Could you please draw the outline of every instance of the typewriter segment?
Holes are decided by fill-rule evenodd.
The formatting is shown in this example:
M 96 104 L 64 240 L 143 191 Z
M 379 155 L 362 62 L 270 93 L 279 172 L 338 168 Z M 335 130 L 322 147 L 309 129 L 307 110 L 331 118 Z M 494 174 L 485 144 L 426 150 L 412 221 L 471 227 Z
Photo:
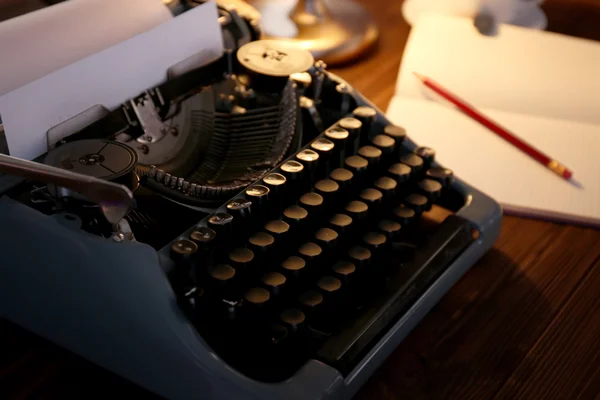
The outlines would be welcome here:
M 404 128 L 391 124 L 345 82 L 325 70 L 327 66 L 304 51 L 291 50 L 273 41 L 254 41 L 227 55 L 201 77 L 211 84 L 195 87 L 191 94 L 166 99 L 166 92 L 178 87 L 170 82 L 160 90 L 150 91 L 123 105 L 120 111 L 58 142 L 45 159 L 46 164 L 127 185 L 134 194 L 134 204 L 118 229 L 127 230 L 130 238 L 154 248 L 181 310 L 214 353 L 238 372 L 258 381 L 281 382 L 294 376 L 310 359 L 316 359 L 347 376 L 388 331 L 423 296 L 462 252 L 477 240 L 473 223 L 457 214 L 467 204 L 451 170 L 438 165 L 434 148 L 416 146 Z M 6 193 L 13 198 L 47 215 L 61 213 L 77 216 L 84 231 L 112 240 L 115 227 L 104 220 L 97 207 L 71 192 L 26 180 Z M 130 111 L 157 119 L 124 126 L 118 124 Z M 162 95 L 162 107 L 154 106 Z
M 322 115 L 338 116 L 327 129 L 315 135 L 276 167 L 235 195 L 159 251 L 170 267 L 169 275 L 181 307 L 206 341 L 227 363 L 253 379 L 278 382 L 289 378 L 310 359 L 318 359 L 347 375 L 393 322 L 417 300 L 456 257 L 474 241 L 474 229 L 470 222 L 453 213 L 465 204 L 453 188 L 453 172 L 436 165 L 434 148 L 410 146 L 405 129 L 378 120 L 376 110 L 367 106 L 356 106 L 345 116 L 336 108 L 323 108 Z M 340 105 L 323 96 L 321 104 Z

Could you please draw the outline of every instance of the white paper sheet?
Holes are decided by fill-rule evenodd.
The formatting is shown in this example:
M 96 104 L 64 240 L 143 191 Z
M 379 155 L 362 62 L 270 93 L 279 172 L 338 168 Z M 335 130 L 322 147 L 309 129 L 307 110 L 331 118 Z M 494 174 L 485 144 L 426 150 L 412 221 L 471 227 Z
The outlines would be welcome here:
M 0 23 L 0 53 L 1 57 L 0 80 L 0 95 L 6 93 L 81 59 L 155 27 L 173 18 L 168 8 L 159 0 L 71 0 L 22 15 Z
M 535 115 L 600 124 L 600 43 L 542 31 L 506 25 L 501 25 L 498 36 L 490 37 L 479 34 L 474 27 L 472 19 L 436 15 L 422 16 L 412 30 L 404 52 L 396 87 L 396 94 L 406 97 L 426 98 L 422 83 L 414 77 L 413 71 L 430 77 L 475 106 Z
M 223 54 L 222 34 L 215 3 L 211 1 L 195 8 L 148 31 L 72 64 L 0 97 L 0 115 L 3 121 L 10 155 L 31 160 L 47 152 L 46 131 L 93 106 L 100 104 L 111 110 L 126 100 L 164 81 L 169 67 L 201 51 L 205 54 L 205 62 L 213 61 Z
M 388 109 L 388 116 L 393 122 L 406 128 L 410 138 L 419 144 L 436 149 L 436 159 L 466 182 L 494 198 L 503 205 L 508 212 L 543 218 L 576 222 L 600 226 L 600 164 L 597 160 L 600 149 L 600 126 L 572 121 L 526 115 L 490 109 L 480 109 L 483 113 L 514 132 L 521 138 L 569 167 L 574 173 L 573 178 L 580 186 L 565 181 L 511 145 L 489 130 L 455 109 L 430 101 L 410 98 L 394 97 Z

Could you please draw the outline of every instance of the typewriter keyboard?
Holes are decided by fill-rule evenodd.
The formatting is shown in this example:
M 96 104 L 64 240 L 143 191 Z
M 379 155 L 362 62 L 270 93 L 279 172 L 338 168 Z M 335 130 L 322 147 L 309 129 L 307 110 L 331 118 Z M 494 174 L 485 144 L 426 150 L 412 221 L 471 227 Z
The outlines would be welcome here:
M 474 231 L 469 222 L 454 214 L 465 202 L 452 188 L 453 172 L 435 165 L 435 151 L 430 148 L 409 146 L 405 130 L 398 126 L 376 124 L 374 110 L 360 106 L 351 117 L 341 119 L 269 173 L 162 250 L 173 263 L 172 281 L 183 308 L 198 331 L 216 353 L 233 367 L 254 379 L 277 381 L 288 378 L 309 359 L 317 359 L 347 374 L 390 326 L 399 319 L 474 239 Z

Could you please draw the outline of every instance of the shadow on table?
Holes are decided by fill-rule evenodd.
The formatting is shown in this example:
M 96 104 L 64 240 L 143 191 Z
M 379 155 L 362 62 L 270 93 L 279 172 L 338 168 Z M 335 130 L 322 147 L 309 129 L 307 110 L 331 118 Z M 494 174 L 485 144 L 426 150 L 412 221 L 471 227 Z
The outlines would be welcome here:
M 451 399 L 472 398 L 473 393 L 477 393 L 479 398 L 491 398 L 498 391 L 525 357 L 528 351 L 547 326 L 553 314 L 549 304 L 540 292 L 511 259 L 496 249 L 491 249 L 453 288 L 432 310 L 415 330 L 409 335 L 358 393 L 355 399 Z

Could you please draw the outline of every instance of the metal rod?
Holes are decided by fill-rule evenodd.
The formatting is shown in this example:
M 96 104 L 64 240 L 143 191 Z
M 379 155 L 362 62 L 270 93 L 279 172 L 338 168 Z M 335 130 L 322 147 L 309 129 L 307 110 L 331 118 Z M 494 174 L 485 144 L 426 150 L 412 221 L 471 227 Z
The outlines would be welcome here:
M 133 198 L 133 194 L 127 187 L 93 177 L 65 170 L 51 166 L 6 155 L 0 153 L 0 171 L 25 178 L 55 185 L 69 189 L 82 195 L 95 204 L 99 205 L 108 222 L 116 224 L 129 212 Z

